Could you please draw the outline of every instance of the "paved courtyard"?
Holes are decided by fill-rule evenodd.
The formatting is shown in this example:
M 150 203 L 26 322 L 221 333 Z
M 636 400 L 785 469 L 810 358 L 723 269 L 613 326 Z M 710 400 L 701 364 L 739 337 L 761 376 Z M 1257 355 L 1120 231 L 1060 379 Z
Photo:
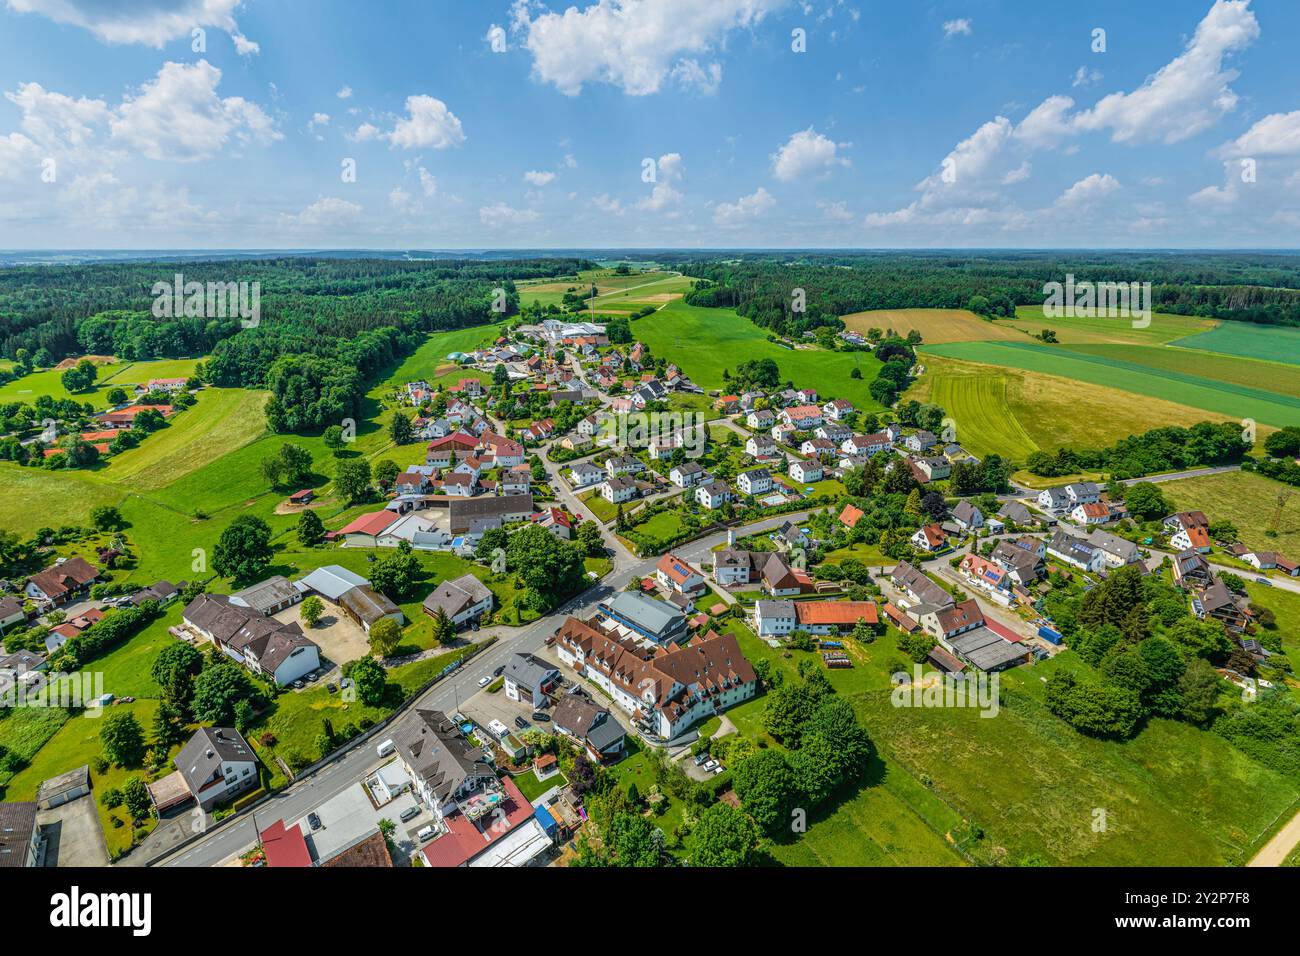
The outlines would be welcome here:
M 301 619 L 301 602 L 274 615 L 275 619 L 283 623 L 298 623 L 306 635 L 320 647 L 323 661 L 327 660 L 337 667 L 362 657 L 369 653 L 368 639 L 365 631 L 334 604 L 322 598 L 325 610 L 316 627 L 308 627 Z
M 105 838 L 96 809 L 93 792 L 54 808 L 38 811 L 37 821 L 46 840 L 44 865 L 63 867 L 100 867 L 109 865 L 109 856 Z
M 420 847 L 415 834 L 434 819 L 429 810 L 418 803 L 409 789 L 377 809 L 361 780 L 337 795 L 319 805 L 315 810 L 322 823 L 320 830 L 312 831 L 305 816 L 289 823 L 298 823 L 317 859 L 330 857 L 373 831 L 382 819 L 391 820 L 397 827 L 393 837 L 403 861 Z M 422 812 L 404 824 L 399 818 L 403 810 L 419 805 Z

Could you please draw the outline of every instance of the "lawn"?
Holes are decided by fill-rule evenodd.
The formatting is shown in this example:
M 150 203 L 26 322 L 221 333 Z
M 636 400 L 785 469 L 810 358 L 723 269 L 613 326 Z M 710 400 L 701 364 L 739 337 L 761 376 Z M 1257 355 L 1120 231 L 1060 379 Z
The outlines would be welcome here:
M 1161 483 L 1159 488 L 1176 511 L 1202 510 L 1214 520 L 1227 520 L 1237 527 L 1241 541 L 1251 548 L 1280 552 L 1291 557 L 1300 556 L 1300 494 L 1287 486 L 1259 475 L 1246 472 L 1231 472 Z
M 767 341 L 767 332 L 731 310 L 695 307 L 674 300 L 658 312 L 633 322 L 633 335 L 650 347 L 652 353 L 678 361 L 685 373 L 705 390 L 728 386 L 722 375 L 724 368 L 733 371 L 739 361 L 770 358 L 777 363 L 782 381 L 792 380 L 796 386 L 811 385 L 819 389 L 822 401 L 836 396 L 846 398 L 862 409 L 873 411 L 881 408 L 871 397 L 868 389 L 881 364 L 866 352 L 830 352 L 816 348 L 789 349 Z M 862 379 L 852 379 L 849 373 L 860 367 Z
M 524 773 L 513 776 L 513 781 L 519 788 L 524 797 L 531 802 L 554 787 L 564 786 L 567 782 L 563 774 L 556 774 L 549 777 L 544 781 L 538 780 L 534 770 L 530 769 Z
M 1300 364 L 1300 329 L 1258 325 L 1245 322 L 1224 321 L 1210 330 L 1176 340 L 1174 344 L 1184 348 L 1201 350 L 1235 356 L 1295 364 Z
M 1290 812 L 1300 794 L 1293 782 L 1257 764 L 1216 735 L 1176 722 L 1156 718 L 1131 741 L 1119 743 L 1084 737 L 1045 710 L 1042 678 L 1057 667 L 1079 666 L 1068 651 L 1051 661 L 1003 674 L 999 715 L 988 720 L 969 708 L 896 708 L 885 693 L 863 695 L 861 706 L 869 731 L 918 777 L 932 781 L 930 789 L 985 829 L 984 851 L 992 859 L 1017 860 L 1036 853 L 1057 865 L 1121 866 L 1154 865 L 1218 866 L 1238 864 L 1249 858 L 1280 815 Z M 1092 826 L 1097 808 L 1105 811 L 1106 830 L 1098 833 Z
M 69 718 L 69 711 L 59 708 L 22 707 L 5 709 L 0 717 L 0 749 L 22 761 L 30 761 L 59 730 Z M 5 787 L 14 775 L 13 771 L 0 769 L 0 797 L 5 797 Z
M 1300 415 L 1300 397 L 1277 394 L 1263 389 L 1170 369 L 1155 369 L 1127 360 L 1027 342 L 973 342 L 923 347 L 923 353 L 1046 374 L 1122 390 L 1147 399 L 1153 398 L 1206 410 L 1205 418 L 1221 420 L 1251 418 L 1258 422 L 1279 427 L 1293 423 Z
M 597 490 L 579 495 L 579 499 L 593 514 L 600 522 L 607 523 L 615 519 L 618 506 L 605 499 L 597 488 Z M 627 507 L 633 506 L 634 502 L 628 502 Z
M 103 754 L 99 738 L 102 720 L 88 715 L 69 717 L 66 722 L 32 758 L 28 766 L 13 777 L 5 791 L 5 799 L 11 801 L 33 800 L 40 784 L 47 779 L 84 764 L 91 764 Z M 142 768 L 125 769 L 113 766 L 103 775 L 92 772 L 93 795 L 111 856 L 115 858 L 132 845 L 132 830 L 125 807 L 109 810 L 102 801 L 105 790 L 119 788 L 131 777 L 137 777 L 149 782 L 149 774 Z M 115 705 L 102 713 L 125 710 L 134 714 L 149 738 L 157 701 L 138 699 L 134 703 Z M 142 826 L 146 832 L 153 829 L 157 819 L 150 817 Z M 169 750 L 169 759 L 179 750 L 178 746 Z

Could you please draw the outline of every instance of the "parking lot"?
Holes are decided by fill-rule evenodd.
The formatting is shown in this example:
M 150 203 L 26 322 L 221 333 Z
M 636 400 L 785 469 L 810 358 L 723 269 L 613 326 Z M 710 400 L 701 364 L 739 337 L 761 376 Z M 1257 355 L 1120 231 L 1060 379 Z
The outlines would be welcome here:
M 93 794 L 88 794 L 54 808 L 39 811 L 37 819 L 46 842 L 44 865 L 64 867 L 100 867 L 109 865 L 109 857 L 105 837 L 96 809 Z
M 313 810 L 320 820 L 321 827 L 313 832 L 306 815 L 297 821 L 317 859 L 327 859 L 372 832 L 383 818 L 390 820 L 397 826 L 392 838 L 399 851 L 399 864 L 408 859 L 420 846 L 415 834 L 434 819 L 430 811 L 419 803 L 409 789 L 377 809 L 363 784 L 360 780 Z M 403 823 L 400 818 L 403 811 L 413 807 L 420 808 L 420 814 Z

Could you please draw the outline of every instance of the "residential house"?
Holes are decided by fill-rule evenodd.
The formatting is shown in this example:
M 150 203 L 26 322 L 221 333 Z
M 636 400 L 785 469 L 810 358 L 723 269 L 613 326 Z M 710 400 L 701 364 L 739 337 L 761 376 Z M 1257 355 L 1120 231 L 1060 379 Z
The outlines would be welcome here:
M 822 480 L 824 474 L 822 465 L 816 459 L 806 460 L 800 460 L 796 459 L 791 461 L 789 468 L 789 474 L 797 482 L 804 484 L 810 484 Z
M 320 648 L 305 635 L 298 623 L 284 624 L 250 607 L 235 604 L 229 596 L 202 593 L 190 602 L 182 612 L 182 619 L 188 628 L 211 642 L 230 658 L 283 687 L 320 668 Z
M 441 609 L 456 627 L 460 627 L 490 612 L 494 601 L 493 593 L 482 581 L 469 572 L 458 578 L 444 581 L 424 599 L 423 608 L 426 614 L 434 618 Z
M 922 526 L 910 539 L 913 545 L 922 551 L 931 552 L 937 552 L 947 547 L 947 536 L 939 523 L 931 523 Z
M 365 584 L 351 588 L 343 593 L 336 602 L 341 611 L 368 634 L 371 628 L 381 620 L 394 620 L 400 625 L 405 623 L 404 614 L 392 600 Z
M 814 436 L 831 442 L 837 446 L 853 435 L 852 430 L 843 425 L 831 423 L 823 423 L 814 430 Z
M 665 591 L 681 593 L 694 597 L 698 596 L 708 587 L 704 576 L 687 562 L 669 553 L 663 555 L 659 560 L 656 567 L 656 578 L 659 584 Z
M 997 514 L 1004 522 L 1022 527 L 1029 527 L 1038 523 L 1029 510 L 1021 501 L 1009 500 L 1002 505 Z
M 755 603 L 754 621 L 756 633 L 761 637 L 778 636 L 801 630 L 816 635 L 842 634 L 851 632 L 860 622 L 875 626 L 880 621 L 876 604 L 870 601 L 830 601 L 761 600 Z
M 639 458 L 629 455 L 618 455 L 611 457 L 604 462 L 605 472 L 611 476 L 634 475 L 644 470 L 644 465 Z
M 591 759 L 598 764 L 619 759 L 626 750 L 626 731 L 608 710 L 597 706 L 584 696 L 577 694 L 567 694 L 560 699 L 552 711 L 552 725 L 556 732 L 571 738 L 583 746 Z
M 1191 590 L 1207 588 L 1215 582 L 1215 575 L 1205 558 L 1195 550 L 1189 549 L 1175 555 L 1172 562 L 1175 583 L 1180 587 Z
M 1082 539 L 1077 538 L 1059 529 L 1048 542 L 1046 550 L 1048 555 L 1080 569 L 1091 572 L 1101 571 L 1106 565 L 1106 553 L 1099 548 Z
M 1095 530 L 1088 536 L 1087 541 L 1102 552 L 1106 567 L 1115 568 L 1139 562 L 1142 557 L 1140 549 L 1135 543 L 1105 531 Z
M 695 501 L 710 510 L 715 510 L 735 499 L 735 494 L 726 482 L 716 480 L 710 483 L 697 486 L 695 490 Z
M 1207 554 L 1211 549 L 1208 519 L 1201 510 L 1174 514 L 1164 519 L 1164 527 L 1171 536 L 1170 541 L 1171 546 L 1180 551 L 1190 549 Z
M 1191 599 L 1192 608 L 1197 617 L 1204 619 L 1211 619 L 1220 622 L 1228 632 L 1239 635 L 1250 630 L 1253 626 L 1254 614 L 1245 601 L 1232 593 L 1217 577 L 1213 583 Z
M 740 473 L 736 479 L 736 483 L 741 493 L 751 496 L 766 493 L 772 489 L 772 480 L 770 472 L 765 468 L 755 468 Z
M 852 402 L 845 399 L 835 399 L 824 404 L 821 409 L 823 420 L 838 422 L 850 417 L 856 410 Z
M 908 562 L 902 561 L 897 564 L 890 575 L 891 581 L 895 587 L 901 590 L 913 601 L 919 604 L 941 607 L 952 603 L 952 599 L 948 592 Z
M 849 529 L 853 529 L 861 518 L 864 517 L 864 511 L 851 504 L 846 504 L 837 518 L 839 522 Z
M 551 506 L 531 516 L 531 522 L 545 529 L 558 539 L 563 540 L 572 540 L 572 522 L 567 514 L 559 508 Z
M 876 454 L 887 451 L 891 448 L 892 444 L 884 432 L 864 435 L 852 435 L 844 439 L 839 447 L 843 453 L 850 456 L 865 457 L 870 457 Z
M 805 404 L 788 407 L 781 410 L 780 415 L 781 420 L 801 431 L 807 431 L 816 427 L 822 423 L 822 413 L 820 407 Z
M 1108 506 L 1100 502 L 1077 504 L 1070 513 L 1071 520 L 1077 524 L 1085 526 L 1089 526 L 1105 524 L 1111 520 L 1111 513 Z
M 603 498 L 613 504 L 620 504 L 637 497 L 638 487 L 635 481 L 622 477 L 615 477 L 605 480 L 600 487 L 600 493 Z
M 583 461 L 575 464 L 568 470 L 572 484 L 579 489 L 587 488 L 600 483 L 605 477 L 604 471 L 590 462 Z
M 765 434 L 753 434 L 747 440 L 745 446 L 746 454 L 756 458 L 769 457 L 776 454 L 776 444 L 770 436 Z
M 963 557 L 958 569 L 967 580 L 995 596 L 1000 596 L 1004 599 L 1008 596 L 1013 582 L 1009 572 L 997 563 L 973 553 L 968 553 Z
M 716 583 L 729 587 L 751 584 L 760 584 L 765 592 L 774 597 L 788 597 L 813 590 L 812 580 L 806 573 L 793 568 L 785 556 L 776 552 L 760 552 L 740 551 L 728 548 L 714 553 L 713 578 Z
M 239 795 L 255 789 L 260 785 L 257 758 L 252 748 L 237 730 L 227 727 L 200 727 L 177 755 L 174 762 L 189 794 L 201 809 L 210 810 L 218 804 L 229 802 Z
M 968 599 L 962 602 L 941 607 L 932 606 L 918 617 L 921 628 L 934 637 L 950 641 L 955 636 L 984 626 L 985 619 L 975 599 Z
M 1101 498 L 1101 488 L 1094 482 L 1079 482 L 1065 485 L 1063 490 L 1068 497 L 1072 505 L 1100 503 Z
M 28 580 L 24 592 L 29 599 L 40 602 L 47 602 L 56 606 L 64 604 L 85 593 L 99 577 L 99 570 L 79 556 L 58 560 L 55 564 L 31 576 Z
M 302 600 L 302 592 L 296 588 L 283 575 L 274 575 L 254 585 L 231 594 L 229 600 L 231 604 L 252 609 L 264 615 L 271 615 L 288 608 Z
M 391 736 L 400 760 L 420 798 L 433 812 L 436 820 L 441 822 L 459 811 L 474 819 L 490 814 L 501 801 L 502 785 L 484 750 L 467 740 L 453 721 L 441 711 L 417 709 L 400 720 Z
M 836 449 L 835 444 L 828 440 L 820 438 L 812 438 L 804 441 L 800 447 L 801 453 L 812 458 L 820 459 L 823 455 L 829 455 L 834 453 Z
M 746 423 L 751 429 L 764 430 L 770 429 L 776 421 L 776 417 L 774 413 L 768 409 L 760 409 L 749 412 L 746 418 Z
M 516 653 L 508 659 L 504 673 L 504 690 L 508 699 L 537 708 L 548 706 L 558 684 L 561 672 L 553 665 L 532 654 Z
M 963 531 L 970 532 L 983 528 L 985 524 L 984 516 L 979 508 L 967 500 L 961 500 L 952 509 L 951 518 Z
M 694 486 L 704 480 L 706 473 L 702 466 L 696 461 L 688 461 L 673 467 L 670 473 L 670 480 L 677 486 L 685 489 Z
M 932 433 L 926 430 L 920 430 L 903 438 L 903 443 L 909 451 L 919 454 L 927 451 L 938 443 L 938 438 Z
M 946 457 L 940 456 L 913 459 L 912 464 L 914 471 L 918 471 L 925 477 L 921 479 L 923 483 L 948 478 L 951 474 L 951 463 Z
M 1069 511 L 1075 504 L 1062 485 L 1045 489 L 1038 494 L 1037 501 L 1039 507 L 1052 514 L 1059 514 Z

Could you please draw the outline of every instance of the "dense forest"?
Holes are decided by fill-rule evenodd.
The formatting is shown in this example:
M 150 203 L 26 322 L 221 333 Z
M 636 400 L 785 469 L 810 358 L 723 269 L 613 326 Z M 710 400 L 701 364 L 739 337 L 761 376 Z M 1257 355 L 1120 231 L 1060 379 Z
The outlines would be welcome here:
M 660 256 L 661 261 L 701 280 L 685 301 L 699 306 L 732 307 L 761 326 L 784 335 L 795 335 L 823 325 L 839 327 L 838 316 L 862 310 L 904 308 L 967 308 L 977 296 L 987 301 L 987 314 L 1008 316 L 1016 305 L 1042 304 L 1044 283 L 1063 280 L 1068 272 L 1079 281 L 1151 282 L 1154 310 L 1266 324 L 1300 325 L 1300 256 L 1268 253 L 941 252 L 927 253 L 751 253 L 725 258 L 678 255 Z M 802 289 L 807 301 L 802 312 L 795 309 L 795 289 Z
M 0 353 L 9 358 L 40 355 L 35 364 L 45 366 L 73 354 L 112 354 L 131 360 L 211 354 L 202 374 L 215 385 L 269 388 L 273 394 L 267 417 L 276 431 L 310 430 L 355 414 L 369 376 L 415 347 L 427 332 L 483 325 L 519 309 L 514 279 L 570 275 L 593 264 L 581 259 L 402 261 L 398 260 L 287 257 L 274 259 L 173 263 L 148 262 L 58 267 L 27 266 L 0 271 Z M 154 283 L 172 283 L 179 272 L 187 283 L 260 283 L 260 324 L 244 329 L 237 318 L 156 318 L 152 313 Z M 493 312 L 493 289 L 505 290 L 505 313 Z

